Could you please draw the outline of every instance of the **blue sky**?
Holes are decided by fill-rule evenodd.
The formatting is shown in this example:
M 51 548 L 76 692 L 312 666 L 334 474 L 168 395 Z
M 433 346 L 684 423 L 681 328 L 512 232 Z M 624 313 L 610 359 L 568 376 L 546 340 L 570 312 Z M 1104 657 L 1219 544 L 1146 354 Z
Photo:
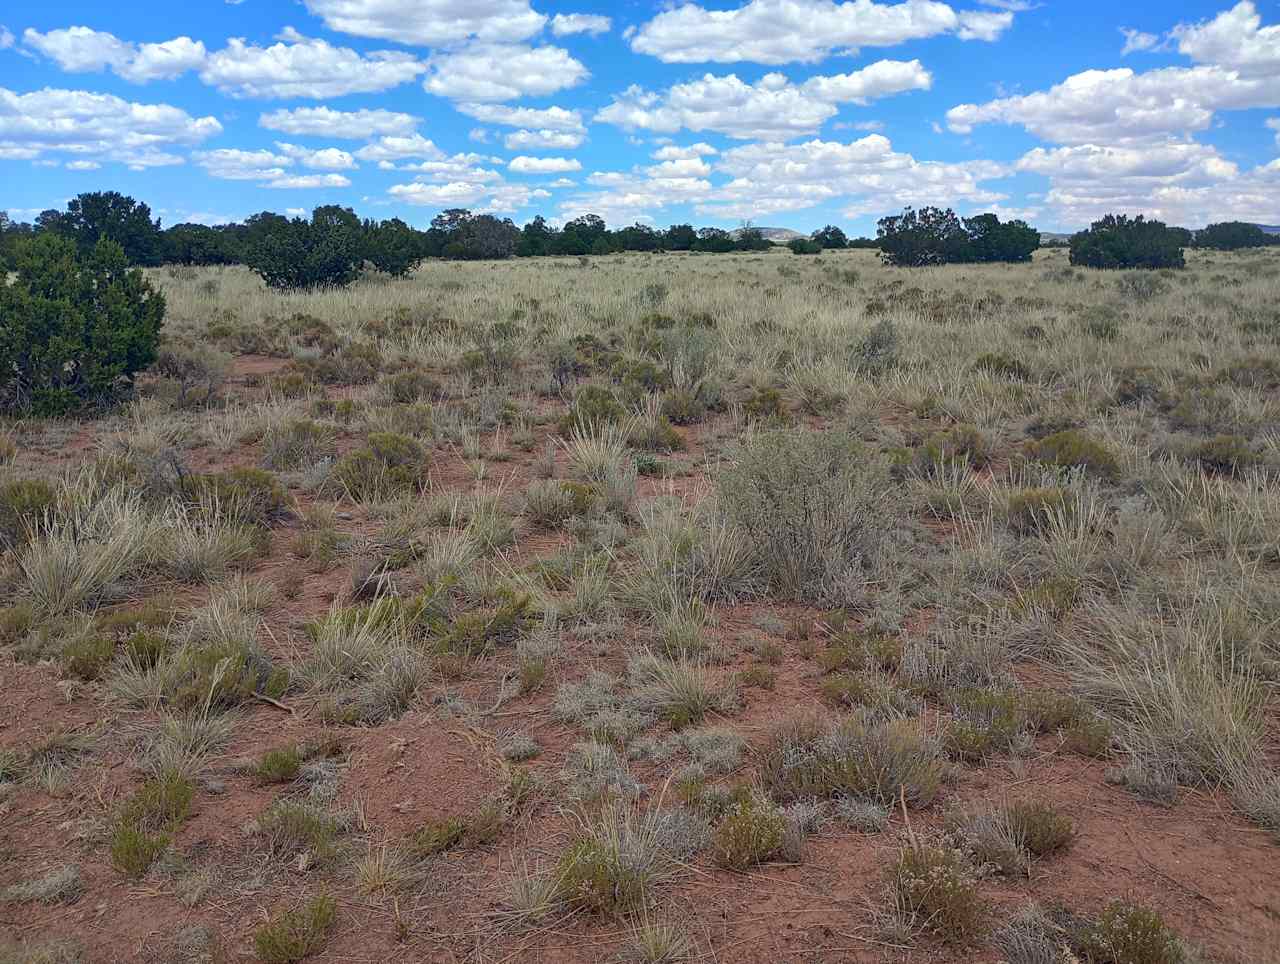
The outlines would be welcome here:
M 234 221 L 261 210 L 302 212 L 325 202 L 422 225 L 447 206 L 492 211 L 522 223 L 539 213 L 556 222 L 594 211 L 616 226 L 632 223 L 759 224 L 811 229 L 833 222 L 856 234 L 874 233 L 874 219 L 909 205 L 938 204 L 1025 218 L 1045 230 L 1071 230 L 1109 211 L 1142 212 L 1188 226 L 1235 218 L 1280 224 L 1280 1 L 1144 3 L 1034 0 L 701 0 L 691 3 L 579 0 L 195 0 L 189 3 L 16 0 L 0 8 L 0 208 L 23 220 L 84 190 L 116 189 L 146 201 L 165 223 Z

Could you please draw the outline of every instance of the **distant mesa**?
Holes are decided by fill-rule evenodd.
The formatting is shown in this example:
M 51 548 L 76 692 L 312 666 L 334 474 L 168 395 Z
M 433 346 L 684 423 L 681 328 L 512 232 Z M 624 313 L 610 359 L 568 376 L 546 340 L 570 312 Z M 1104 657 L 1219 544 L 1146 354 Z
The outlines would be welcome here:
M 763 227 L 751 226 L 751 228 L 739 228 L 728 232 L 735 240 L 740 237 L 745 230 L 757 230 L 767 240 L 776 244 L 784 244 L 797 238 L 808 238 L 809 234 L 782 227 Z

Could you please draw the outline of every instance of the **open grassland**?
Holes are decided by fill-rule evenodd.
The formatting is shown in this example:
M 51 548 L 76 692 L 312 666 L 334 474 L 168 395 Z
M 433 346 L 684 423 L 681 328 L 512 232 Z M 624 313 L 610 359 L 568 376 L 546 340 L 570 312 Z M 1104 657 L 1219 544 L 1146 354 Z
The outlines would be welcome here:
M 0 961 L 893 961 L 1135 964 L 1280 962 L 1280 716 L 1280 253 L 1191 253 L 1185 272 L 1084 272 L 1051 249 L 1027 266 L 890 270 L 870 251 L 430 263 L 405 280 L 366 278 L 344 291 L 281 295 L 243 269 L 155 270 L 169 306 L 164 357 L 129 405 L 94 420 L 10 422 L 0 432 Z

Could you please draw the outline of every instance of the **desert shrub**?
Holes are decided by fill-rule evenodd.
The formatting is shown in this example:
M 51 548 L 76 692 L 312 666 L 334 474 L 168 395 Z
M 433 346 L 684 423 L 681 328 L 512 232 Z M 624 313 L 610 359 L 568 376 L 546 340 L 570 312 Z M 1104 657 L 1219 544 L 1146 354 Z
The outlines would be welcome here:
M 1224 475 L 1235 475 L 1260 462 L 1260 456 L 1250 447 L 1248 439 L 1240 435 L 1217 435 L 1211 438 L 1195 443 L 1188 448 L 1186 455 L 1187 459 L 1196 463 L 1209 472 Z
M 639 910 L 648 904 L 656 885 L 672 873 L 672 857 L 686 858 L 688 853 L 675 853 L 671 850 L 660 814 L 653 811 L 637 814 L 618 804 L 610 804 L 595 818 L 582 824 L 575 838 L 558 863 L 555 873 L 557 898 L 569 907 L 599 914 L 615 914 Z
M 1159 369 L 1148 366 L 1128 366 L 1116 372 L 1116 387 L 1112 396 L 1118 405 L 1137 405 L 1147 402 L 1163 407 L 1168 401 L 1168 396 L 1162 386 Z
M 351 451 L 337 461 L 330 475 L 329 484 L 346 496 L 356 501 L 384 499 L 415 490 L 425 482 L 428 460 L 426 451 L 420 443 L 410 437 L 393 433 L 376 432 L 369 435 L 364 446 Z
M 15 548 L 26 543 L 32 530 L 54 506 L 56 495 L 54 487 L 47 482 L 37 479 L 8 481 L 0 485 L 0 550 Z
M 1006 516 L 1011 529 L 1022 535 L 1036 534 L 1044 531 L 1052 518 L 1066 518 L 1076 504 L 1066 489 L 1051 487 L 1040 487 L 1015 491 L 1009 494 L 1006 504 Z
M 775 798 L 785 803 L 806 799 L 855 798 L 892 806 L 902 797 L 913 806 L 926 806 L 936 795 L 943 778 L 943 762 L 938 745 L 926 735 L 917 720 L 904 719 L 870 722 L 855 718 L 833 729 L 811 720 L 798 720 L 786 724 L 773 733 L 760 756 L 760 775 L 763 786 Z
M 281 783 L 290 782 L 297 778 L 304 760 L 303 754 L 299 747 L 294 746 L 268 750 L 254 765 L 251 772 L 256 779 L 264 783 Z
M 1013 832 L 1031 854 L 1037 857 L 1045 857 L 1068 848 L 1074 839 L 1075 833 L 1072 820 L 1052 805 L 1039 801 L 1020 801 L 1008 805 L 1004 810 L 1004 816 Z
M 269 471 L 239 466 L 220 473 L 188 475 L 182 481 L 184 494 L 192 505 L 216 507 L 224 518 L 261 526 L 266 526 L 281 516 L 287 509 L 288 497 L 282 485 Z
M 166 303 L 137 269 L 130 269 L 122 247 L 104 237 L 85 256 L 78 253 L 74 243 L 52 232 L 41 232 L 18 250 L 16 277 L 0 289 L 0 410 L 40 415 L 60 415 L 113 398 L 156 358 Z
M 716 829 L 712 839 L 712 855 L 717 864 L 726 868 L 740 870 L 766 861 L 777 855 L 782 848 L 787 826 L 786 815 L 765 798 L 752 794 L 731 807 Z
M 109 845 L 110 858 L 114 866 L 129 878 L 141 878 L 169 844 L 169 835 L 188 815 L 195 788 L 188 780 L 174 771 L 149 779 L 124 805 L 116 818 Z
M 69 675 L 87 681 L 101 679 L 114 656 L 116 647 L 114 640 L 106 637 L 91 635 L 71 641 L 63 650 L 62 657 L 63 670 Z
M 1030 459 L 1065 468 L 1081 468 L 1104 479 L 1115 480 L 1120 475 L 1120 465 L 1115 455 L 1104 445 L 1078 430 L 1067 430 L 1055 433 L 1027 446 L 1027 452 Z
M 1000 352 L 988 352 L 979 356 L 975 361 L 973 366 L 976 370 L 1017 380 L 1025 380 L 1031 378 L 1031 372 L 1020 360 Z
M 1024 737 L 1026 730 L 1026 719 L 1021 700 L 1017 692 L 986 689 L 960 689 L 951 694 L 953 717 L 946 730 L 945 742 L 947 750 L 956 758 L 970 762 L 977 762 L 996 752 L 1008 751 L 1017 747 Z
M 1109 905 L 1096 920 L 1083 928 L 1077 940 L 1079 950 L 1090 964 L 1181 964 L 1186 958 L 1182 943 L 1157 912 L 1134 902 L 1122 900 Z
M 915 453 L 912 462 L 916 471 L 927 477 L 936 471 L 937 466 L 957 462 L 976 467 L 983 467 L 991 461 L 991 444 L 984 433 L 973 425 L 965 423 L 933 434 Z
M 912 841 L 902 851 L 889 873 L 889 893 L 894 911 L 905 916 L 911 926 L 934 934 L 947 943 L 969 945 L 982 938 L 987 931 L 989 908 L 977 889 L 977 871 L 964 851 L 944 843 Z
M 271 424 L 263 438 L 263 463 L 266 468 L 276 471 L 291 471 L 307 468 L 331 454 L 333 446 L 333 433 L 328 427 L 309 419 L 292 419 L 287 421 Z
M 850 583 L 859 583 L 866 568 L 874 565 L 892 527 L 888 522 L 896 513 L 886 466 L 847 436 L 834 432 L 812 433 L 767 432 L 752 437 L 739 448 L 731 465 L 721 471 L 717 480 L 719 500 L 726 519 L 740 529 L 774 588 L 789 597 L 841 601 Z
M 771 422 L 777 424 L 786 424 L 791 420 L 782 397 L 778 389 L 768 386 L 755 388 L 743 403 L 743 411 L 747 418 L 753 421 Z
M 203 344 L 172 343 L 164 346 L 158 351 L 153 370 L 157 377 L 156 393 L 170 400 L 173 405 L 184 409 L 210 405 L 216 401 L 230 371 L 232 363 L 232 355 Z
M 395 373 L 388 377 L 384 383 L 386 392 L 391 401 L 398 404 L 410 404 L 436 397 L 441 393 L 442 387 L 437 380 L 425 372 L 415 369 Z
M 577 431 L 590 433 L 603 425 L 618 424 L 626 418 L 626 411 L 610 390 L 599 385 L 587 385 L 578 390 L 568 411 L 561 419 L 558 426 L 560 434 L 568 436 Z
M 1145 268 L 1149 269 L 1185 267 L 1182 239 L 1162 222 L 1145 219 L 1141 214 L 1131 220 L 1127 215 L 1108 215 L 1093 223 L 1088 231 L 1079 232 L 1070 238 L 1070 265 L 1108 269 Z
M 301 867 L 326 864 L 337 855 L 339 833 L 342 828 L 338 820 L 326 811 L 303 801 L 283 800 L 274 804 L 257 819 L 257 832 L 271 856 L 283 861 L 296 860 Z
M 891 319 L 885 318 L 873 325 L 867 332 L 852 348 L 850 361 L 860 370 L 873 375 L 881 375 L 895 367 L 899 360 L 899 338 L 896 325 Z
M 301 960 L 321 950 L 337 919 L 337 902 L 326 894 L 311 899 L 303 904 L 273 917 L 254 932 L 254 950 L 257 957 L 266 964 L 287 964 Z

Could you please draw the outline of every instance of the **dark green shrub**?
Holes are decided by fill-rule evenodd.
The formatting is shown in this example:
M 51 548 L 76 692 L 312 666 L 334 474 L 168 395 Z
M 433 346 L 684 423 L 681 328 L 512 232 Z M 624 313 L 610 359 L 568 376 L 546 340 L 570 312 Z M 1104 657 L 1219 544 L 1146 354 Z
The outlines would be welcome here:
M 1276 239 L 1255 224 L 1236 221 L 1210 224 L 1194 233 L 1194 247 L 1228 251 L 1272 245 L 1277 243 Z
M 985 467 L 991 460 L 990 443 L 983 432 L 971 424 L 961 424 L 934 434 L 916 452 L 913 459 L 914 467 L 923 474 L 928 474 L 936 464 L 960 461 L 976 468 Z
M 1162 407 L 1168 403 L 1168 396 L 1161 386 L 1159 378 L 1159 370 L 1148 366 L 1129 366 L 1120 370 L 1116 374 L 1117 382 L 1113 397 L 1117 405 L 1137 405 L 1147 402 Z
M 787 245 L 792 254 L 799 255 L 814 255 L 821 254 L 823 250 L 823 245 L 819 241 L 809 238 L 794 238 Z
M 436 820 L 429 820 L 412 833 L 409 842 L 409 850 L 415 857 L 424 858 L 448 851 L 461 846 L 467 832 L 467 823 L 459 817 L 449 817 Z
M 1093 223 L 1088 231 L 1079 232 L 1070 238 L 1070 265 L 1107 269 L 1158 268 L 1185 268 L 1182 239 L 1177 232 L 1158 221 L 1148 221 L 1141 214 L 1131 220 L 1127 215 L 1108 215 Z
M 112 865 L 128 878 L 137 879 L 142 878 L 169 845 L 169 839 L 166 834 L 151 832 L 138 827 L 126 824 L 119 824 L 112 833 L 109 844 L 109 853 Z
M 672 389 L 662 395 L 661 412 L 673 425 L 690 425 L 701 421 L 706 416 L 707 406 L 700 394 L 684 389 Z
M 364 228 L 363 255 L 377 270 L 395 277 L 405 277 L 417 268 L 428 252 L 427 234 L 416 230 L 398 218 L 392 218 L 380 223 L 366 222 Z
M 347 286 L 356 279 L 362 258 L 359 221 L 351 210 L 333 206 L 316 208 L 310 221 L 297 218 L 290 220 L 275 214 L 263 214 L 249 220 L 250 239 L 245 255 L 245 264 L 261 276 L 269 287 L 284 289 L 304 289 Z
M 119 244 L 101 238 L 88 254 L 80 256 L 73 243 L 50 232 L 41 232 L 19 249 L 16 277 L 0 289 L 0 411 L 42 415 L 63 415 L 89 405 L 110 400 L 131 384 L 133 377 L 156 360 L 166 303 L 136 269 L 131 270 Z
M 996 215 L 989 213 L 961 220 L 951 209 L 925 207 L 918 210 L 907 208 L 903 214 L 884 218 L 877 222 L 877 243 L 885 263 L 896 266 L 913 267 L 952 263 L 993 262 L 1027 262 L 1040 244 L 1040 234 L 1019 220 L 1001 223 Z
M 963 689 L 951 694 L 953 717 L 946 730 L 945 741 L 948 751 L 957 759 L 976 763 L 997 752 L 1007 751 L 1014 747 L 1026 729 L 1027 722 L 1022 702 L 1016 692 L 984 689 Z

